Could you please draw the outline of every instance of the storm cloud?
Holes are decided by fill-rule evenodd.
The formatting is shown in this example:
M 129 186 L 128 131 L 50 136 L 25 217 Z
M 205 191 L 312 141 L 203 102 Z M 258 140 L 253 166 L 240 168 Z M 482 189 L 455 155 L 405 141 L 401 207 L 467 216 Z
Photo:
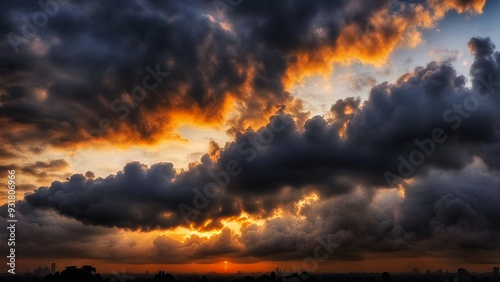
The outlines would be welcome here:
M 241 133 L 223 147 L 213 144 L 210 152 L 184 170 L 175 170 L 172 164 L 164 163 L 147 167 L 138 163 L 131 163 L 115 175 L 95 179 L 78 174 L 63 182 L 55 182 L 49 187 L 42 187 L 26 197 L 26 203 L 33 208 L 56 212 L 87 224 L 137 230 L 172 229 L 180 226 L 195 227 L 201 230 L 220 230 L 220 221 L 246 214 L 255 218 L 269 218 L 265 226 L 246 224 L 238 236 L 223 230 L 220 240 L 231 240 L 230 244 L 214 242 L 198 251 L 205 257 L 217 256 L 214 245 L 221 244 L 228 246 L 227 253 L 236 258 L 252 257 L 274 259 L 291 250 L 296 250 L 290 259 L 306 255 L 314 249 L 314 238 L 334 236 L 340 245 L 334 257 L 346 259 L 361 259 L 364 255 L 358 251 L 403 253 L 438 244 L 445 251 L 468 253 L 481 248 L 481 253 L 498 250 L 499 226 L 498 215 L 500 178 L 497 158 L 500 141 L 499 92 L 500 71 L 499 56 L 489 38 L 472 38 L 468 44 L 475 59 L 470 71 L 472 87 L 466 87 L 466 77 L 457 74 L 448 62 L 432 62 L 400 77 L 395 83 L 380 83 L 371 89 L 369 99 L 362 104 L 353 97 L 335 102 L 331 109 L 332 120 L 317 116 L 306 121 L 302 130 L 298 128 L 292 116 L 283 113 L 273 116 L 265 127 Z M 391 171 L 397 175 L 402 155 L 411 165 L 411 151 L 420 150 L 425 158 L 423 164 L 415 165 L 412 175 L 400 175 L 402 181 L 395 184 L 388 183 L 384 173 Z M 432 139 L 436 128 L 441 129 L 444 142 L 436 143 L 428 156 L 418 142 Z M 181 244 L 160 236 L 154 243 L 160 254 L 166 248 L 186 248 Z M 183 214 L 179 207 L 183 204 L 189 207 Z M 460 233 L 461 240 L 449 240 Z M 297 205 L 303 199 L 310 199 L 305 204 Z M 280 217 L 272 218 L 277 213 L 281 213 Z
M 485 1 L 446 1 L 451 4 L 442 7 L 431 1 L 425 4 L 388 1 L 364 3 L 360 1 L 318 1 L 313 4 L 300 1 L 244 1 L 236 7 L 218 6 L 206 1 L 158 2 L 146 1 L 91 3 L 83 1 L 54 1 L 27 3 L 5 1 L 1 3 L 1 30 L 4 35 L 0 41 L 1 91 L 0 117 L 7 126 L 1 138 L 17 146 L 37 144 L 40 148 L 73 146 L 95 141 L 92 137 L 102 137 L 111 144 L 155 143 L 163 139 L 178 139 L 177 127 L 185 123 L 226 124 L 233 133 L 263 122 L 281 106 L 296 102 L 287 90 L 288 84 L 296 82 L 308 75 L 331 72 L 331 65 L 348 57 L 368 62 L 382 59 L 403 42 L 404 37 L 419 38 L 417 27 L 428 28 L 443 16 L 438 13 L 450 10 L 480 12 Z M 224 119 L 235 102 L 238 115 L 228 120 Z
M 7 35 L 0 40 L 0 119 L 6 128 L 1 135 L 0 153 L 11 164 L 21 146 L 36 154 L 50 147 L 68 148 L 94 142 L 93 134 L 114 145 L 152 144 L 161 140 L 183 138 L 176 130 L 181 124 L 198 123 L 205 126 L 225 125 L 232 137 L 226 144 L 211 142 L 209 151 L 186 168 L 176 168 L 169 161 L 148 166 L 136 161 L 126 164 L 121 171 L 99 178 L 91 170 L 38 188 L 17 202 L 23 245 L 19 250 L 27 257 L 79 257 L 135 263 L 210 263 L 225 257 L 241 263 L 265 260 L 296 260 L 313 254 L 320 240 L 337 243 L 331 259 L 361 260 L 373 253 L 405 257 L 413 255 L 453 258 L 462 254 L 482 262 L 497 259 L 500 248 L 500 159 L 500 55 L 489 38 L 472 38 L 467 44 L 474 58 L 468 77 L 457 73 L 451 60 L 431 62 L 399 77 L 396 81 L 376 83 L 371 77 L 362 77 L 362 83 L 371 84 L 367 100 L 351 97 L 330 101 L 330 112 L 309 118 L 300 99 L 294 98 L 287 88 L 310 75 L 330 73 L 333 63 L 354 60 L 378 65 L 395 47 L 419 45 L 421 29 L 430 28 L 451 9 L 461 13 L 481 13 L 485 1 L 349 1 L 323 1 L 314 3 L 295 1 L 244 1 L 232 9 L 218 10 L 209 2 L 189 1 L 74 2 L 53 2 L 59 9 L 28 38 L 25 34 L 28 23 L 43 8 L 33 2 L 28 5 L 12 2 L 0 2 L 0 30 Z M 29 163 L 13 167 L 34 177 L 57 177 L 42 170 L 61 172 L 69 166 L 64 159 Z M 208 238 L 192 234 L 182 240 L 167 233 L 176 230 L 212 232 Z M 231 220 L 242 224 L 236 232 L 223 223 Z M 27 39 L 12 45 L 12 32 Z M 147 239 L 140 243 L 129 237 L 136 232 Z M 103 249 L 101 253 L 91 252 L 90 247 Z M 137 85 L 148 90 L 145 97 Z

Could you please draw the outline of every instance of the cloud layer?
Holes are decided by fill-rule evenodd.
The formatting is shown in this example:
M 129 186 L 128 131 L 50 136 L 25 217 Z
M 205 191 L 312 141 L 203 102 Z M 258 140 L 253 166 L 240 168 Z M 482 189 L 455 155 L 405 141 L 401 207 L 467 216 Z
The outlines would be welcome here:
M 114 144 L 154 143 L 160 140 L 181 138 L 175 131 L 179 125 L 191 123 L 228 126 L 233 133 L 252 125 L 263 125 L 267 117 L 285 104 L 293 114 L 295 100 L 286 89 L 308 75 L 331 72 L 332 63 L 353 60 L 375 63 L 382 61 L 397 47 L 406 44 L 419 44 L 419 28 L 429 28 L 449 10 L 480 13 L 485 1 L 446 1 L 446 5 L 439 5 L 432 1 L 425 3 L 381 1 L 367 3 L 360 1 L 345 1 L 305 3 L 301 1 L 244 1 L 236 7 L 214 5 L 206 2 L 190 1 L 158 3 L 147 1 L 92 3 L 81 1 L 54 1 L 43 4 L 10 2 L 2 2 L 1 31 L 5 35 L 0 42 L 2 53 L 0 118 L 7 126 L 1 138 L 16 146 L 63 147 L 91 142 L 95 136 L 104 136 L 105 141 Z
M 432 62 L 400 77 L 396 82 L 378 84 L 371 89 L 369 99 L 362 104 L 356 98 L 347 98 L 334 103 L 328 118 L 317 116 L 306 121 L 300 129 L 291 115 L 280 113 L 272 117 L 267 125 L 255 131 L 250 129 L 237 135 L 233 141 L 221 146 L 212 143 L 210 152 L 184 170 L 175 170 L 172 164 L 162 163 L 147 167 L 136 162 L 127 164 L 122 171 L 104 178 L 76 174 L 64 182 L 53 182 L 50 187 L 41 187 L 21 202 L 21 212 L 29 225 L 39 221 L 37 217 L 28 217 L 32 213 L 49 213 L 75 224 L 74 219 L 89 225 L 89 230 L 100 230 L 104 227 L 146 231 L 175 229 L 182 226 L 204 231 L 219 231 L 210 238 L 192 237 L 182 241 L 163 235 L 155 237 L 153 244 L 143 249 L 124 251 L 124 260 L 133 260 L 133 255 L 154 249 L 152 260 L 168 263 L 165 253 L 179 252 L 180 262 L 215 262 L 220 256 L 231 257 L 242 262 L 263 259 L 298 259 L 311 255 L 318 244 L 316 239 L 333 240 L 340 244 L 332 258 L 349 260 L 362 259 L 372 253 L 400 256 L 415 255 L 441 258 L 466 257 L 477 262 L 487 263 L 498 257 L 500 228 L 499 223 L 500 175 L 498 158 L 500 146 L 500 117 L 497 112 L 500 105 L 500 55 L 489 38 L 472 38 L 468 45 L 475 59 L 470 72 L 471 87 L 467 86 L 467 79 L 457 74 L 448 62 Z M 240 230 L 225 229 L 222 221 L 234 220 L 242 222 Z M 268 220 L 262 226 L 241 216 Z M 40 240 L 26 233 L 26 240 L 41 245 Z M 395 182 L 387 181 L 387 171 L 400 178 Z M 405 160 L 407 164 L 401 174 L 400 169 Z
M 500 115 L 500 55 L 489 38 L 472 38 L 467 44 L 474 58 L 469 78 L 457 74 L 450 61 L 432 62 L 401 76 L 396 82 L 375 84 L 371 77 L 353 78 L 372 85 L 366 102 L 354 97 L 331 101 L 330 113 L 309 118 L 301 101 L 293 97 L 287 88 L 313 74 L 330 74 L 334 63 L 354 60 L 380 65 L 395 48 L 420 44 L 422 29 L 431 28 L 451 9 L 460 13 L 481 13 L 485 1 L 333 1 L 245 1 L 235 7 L 218 8 L 207 2 L 108 1 L 101 3 L 74 1 L 67 3 L 53 1 L 50 8 L 16 2 L 0 3 L 0 30 L 7 35 L 0 40 L 0 121 L 6 126 L 0 134 L 0 154 L 10 165 L 21 150 L 35 154 L 52 147 L 66 148 L 95 141 L 90 135 L 102 135 L 104 142 L 122 146 L 182 137 L 175 131 L 180 124 L 224 125 L 233 136 L 225 145 L 211 142 L 209 152 L 183 170 L 167 162 L 146 166 L 137 161 L 126 164 L 123 170 L 105 177 L 95 177 L 94 173 L 76 174 L 37 189 L 18 202 L 20 253 L 27 258 L 84 258 L 133 263 L 210 263 L 227 257 L 241 263 L 265 260 L 299 260 L 314 253 L 320 241 L 337 243 L 331 259 L 360 260 L 372 255 L 411 256 L 446 258 L 466 257 L 482 264 L 498 259 L 500 232 Z M 64 159 L 7 166 L 44 180 L 61 175 L 69 165 Z M 207 232 L 207 237 L 192 234 L 181 239 L 167 232 L 177 231 Z M 34 25 L 42 13 L 48 14 L 46 23 Z M 5 215 L 6 205 L 0 207 L 0 215 Z M 26 191 L 34 186 L 19 186 Z

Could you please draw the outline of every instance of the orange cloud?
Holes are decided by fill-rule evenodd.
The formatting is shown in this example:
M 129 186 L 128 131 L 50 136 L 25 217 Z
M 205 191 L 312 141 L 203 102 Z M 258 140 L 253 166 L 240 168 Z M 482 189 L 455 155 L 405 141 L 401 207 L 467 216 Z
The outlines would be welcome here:
M 434 10 L 436 17 L 442 18 L 447 11 L 451 10 L 455 10 L 459 13 L 469 12 L 474 13 L 481 14 L 483 10 L 486 0 L 444 0 L 446 1 L 440 0 L 428 0 L 429 4 Z
M 455 10 L 459 13 L 469 12 L 481 14 L 486 0 L 461 1 L 457 0 L 442 1 L 436 0 L 429 0 L 426 5 L 404 5 L 400 6 L 402 13 L 392 14 L 385 9 L 373 12 L 369 17 L 365 27 L 356 22 L 344 24 L 335 44 L 325 44 L 318 50 L 304 50 L 293 56 L 291 63 L 284 77 L 284 84 L 287 89 L 291 88 L 294 84 L 301 83 L 305 77 L 317 74 L 327 76 L 332 72 L 334 63 L 349 63 L 356 60 L 368 64 L 381 65 L 397 47 L 414 47 L 423 42 L 420 30 L 432 28 L 438 20 L 442 19 L 448 11 Z

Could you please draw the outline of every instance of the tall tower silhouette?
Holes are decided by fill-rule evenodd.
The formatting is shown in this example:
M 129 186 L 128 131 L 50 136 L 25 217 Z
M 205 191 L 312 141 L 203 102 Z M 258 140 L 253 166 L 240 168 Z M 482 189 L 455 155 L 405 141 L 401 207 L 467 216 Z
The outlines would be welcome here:
M 55 263 L 52 263 L 51 268 L 51 274 L 55 274 L 55 270 L 56 266 Z
M 459 268 L 457 271 L 457 274 L 458 282 L 468 282 L 468 274 L 467 270 L 463 268 Z

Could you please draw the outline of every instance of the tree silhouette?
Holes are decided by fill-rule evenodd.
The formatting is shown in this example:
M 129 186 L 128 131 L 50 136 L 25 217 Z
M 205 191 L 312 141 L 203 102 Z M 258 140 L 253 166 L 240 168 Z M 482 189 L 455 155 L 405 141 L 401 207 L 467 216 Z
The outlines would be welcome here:
M 79 268 L 76 266 L 67 266 L 61 273 L 57 272 L 55 275 L 49 274 L 44 277 L 43 281 L 63 282 L 95 282 L 104 281 L 100 275 L 96 273 L 96 268 L 90 265 L 86 265 Z
M 80 268 L 85 271 L 86 271 L 91 274 L 95 274 L 96 270 L 96 268 L 89 265 L 85 265 Z
M 383 274 L 382 272 L 381 278 L 383 282 L 392 282 L 391 276 L 388 272 L 384 272 Z

